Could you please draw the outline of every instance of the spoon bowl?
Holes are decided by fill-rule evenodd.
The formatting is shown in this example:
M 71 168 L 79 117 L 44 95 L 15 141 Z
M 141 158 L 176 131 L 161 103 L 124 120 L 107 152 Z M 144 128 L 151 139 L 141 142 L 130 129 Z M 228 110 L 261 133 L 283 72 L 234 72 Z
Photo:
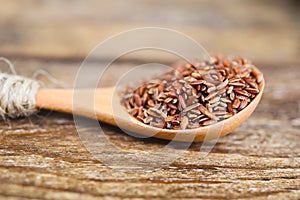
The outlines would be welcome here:
M 125 109 L 120 103 L 120 97 L 115 96 L 116 88 L 112 87 L 98 88 L 94 90 L 88 89 L 84 89 L 76 90 L 76 96 L 83 97 L 76 101 L 76 109 L 73 105 L 74 90 L 60 89 L 39 89 L 39 90 L 36 96 L 36 108 L 53 110 L 61 112 L 70 113 L 96 119 L 102 122 L 117 126 L 123 129 L 149 137 L 153 137 L 168 140 L 172 140 L 188 142 L 200 142 L 204 140 L 217 138 L 225 135 L 231 132 L 238 127 L 249 118 L 257 106 L 262 96 L 265 84 L 264 79 L 258 85 L 260 91 L 247 107 L 228 119 L 221 121 L 212 125 L 201 127 L 196 129 L 176 130 L 162 129 L 143 124 L 128 114 Z M 85 98 L 90 93 L 94 94 L 94 106 L 86 106 L 90 104 L 90 99 Z M 257 68 L 256 69 L 256 73 L 261 73 Z

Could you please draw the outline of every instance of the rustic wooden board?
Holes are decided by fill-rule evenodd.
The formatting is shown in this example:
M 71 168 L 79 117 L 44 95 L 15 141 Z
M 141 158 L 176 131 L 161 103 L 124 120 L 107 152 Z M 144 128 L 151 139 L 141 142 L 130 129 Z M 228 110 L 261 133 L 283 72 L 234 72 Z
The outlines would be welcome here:
M 232 133 L 221 139 L 206 157 L 199 156 L 199 150 L 202 144 L 193 144 L 182 157 L 167 167 L 152 169 L 111 168 L 93 157 L 84 146 L 78 135 L 71 115 L 47 111 L 42 111 L 28 118 L 0 121 L 0 199 L 76 199 L 127 198 L 185 198 L 230 199 L 236 198 L 275 199 L 300 199 L 300 92 L 299 87 L 300 67 L 299 56 L 300 44 L 299 39 L 300 25 L 297 1 L 276 1 L 268 2 L 247 0 L 242 3 L 238 0 L 220 1 L 173 1 L 169 4 L 162 2 L 142 1 L 89 1 L 88 5 L 81 1 L 38 1 L 34 0 L 22 1 L 13 0 L 1 2 L 0 12 L 0 56 L 6 56 L 15 64 L 17 72 L 30 77 L 37 69 L 45 69 L 71 87 L 78 69 L 83 59 L 92 48 L 101 41 L 112 35 L 128 29 L 144 26 L 162 26 L 176 29 L 193 37 L 207 48 L 209 52 L 249 56 L 264 73 L 266 80 L 266 89 L 262 100 L 257 109 L 248 121 Z M 101 124 L 109 140 L 120 148 L 139 153 L 158 149 L 167 145 L 166 141 L 154 139 L 138 139 L 127 135 L 115 127 Z M 103 79 L 103 85 L 113 85 L 123 73 L 139 64 L 152 60 L 168 64 L 171 58 L 156 54 L 152 56 L 139 56 L 135 55 L 126 56 L 114 64 Z M 104 67 L 99 60 L 86 64 L 94 67 Z M 49 87 L 54 85 L 43 79 Z M 87 85 L 94 81 L 87 79 Z M 129 155 L 124 155 L 124 159 L 129 159 Z M 89 130 L 95 130 L 92 125 Z
M 265 94 L 261 103 L 251 118 L 239 128 L 228 136 L 221 138 L 208 156 L 204 157 L 199 156 L 199 149 L 202 144 L 193 144 L 181 158 L 177 160 L 168 167 L 147 170 L 122 168 L 118 169 L 110 168 L 94 158 L 84 147 L 73 124 L 72 116 L 48 111 L 43 111 L 32 117 L 1 122 L 0 159 L 0 195 L 4 198 L 8 197 L 15 198 L 70 198 L 74 199 L 106 197 L 124 198 L 129 197 L 137 197 L 158 198 L 162 197 L 211 198 L 245 198 L 254 197 L 263 198 L 268 196 L 275 199 L 280 198 L 298 198 L 300 194 L 300 133 L 299 129 L 300 109 L 300 93 L 297 85 L 300 74 L 300 66 L 291 66 L 284 68 L 274 65 L 268 66 L 262 63 L 262 70 L 265 74 L 267 84 Z M 137 139 L 123 133 L 119 129 L 106 125 L 102 125 L 111 142 L 123 149 L 141 152 L 158 149 L 166 145 L 165 141 L 154 139 Z M 69 75 L 75 68 L 68 67 L 73 63 L 54 63 L 58 65 L 64 66 L 63 71 Z M 32 61 L 22 60 L 17 63 L 25 64 Z M 47 62 L 36 63 L 46 66 Z M 119 66 L 126 68 L 125 62 Z M 22 68 L 17 68 L 20 73 Z

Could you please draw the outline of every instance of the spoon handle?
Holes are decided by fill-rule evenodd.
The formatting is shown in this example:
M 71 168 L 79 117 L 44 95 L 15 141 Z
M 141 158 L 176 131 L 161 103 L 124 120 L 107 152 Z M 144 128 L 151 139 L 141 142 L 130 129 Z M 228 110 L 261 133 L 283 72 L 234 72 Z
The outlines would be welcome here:
M 44 109 L 51 110 L 68 113 L 72 113 L 73 109 L 72 106 L 73 90 L 69 89 L 39 89 L 36 95 L 36 107 L 39 108 Z
M 42 109 L 52 110 L 65 113 L 76 114 L 91 118 L 95 118 L 103 122 L 115 125 L 112 109 L 112 100 L 114 89 L 115 88 L 109 87 L 105 88 L 97 88 L 96 90 L 86 89 L 77 89 L 75 93 L 73 89 L 39 89 L 36 96 L 36 107 Z

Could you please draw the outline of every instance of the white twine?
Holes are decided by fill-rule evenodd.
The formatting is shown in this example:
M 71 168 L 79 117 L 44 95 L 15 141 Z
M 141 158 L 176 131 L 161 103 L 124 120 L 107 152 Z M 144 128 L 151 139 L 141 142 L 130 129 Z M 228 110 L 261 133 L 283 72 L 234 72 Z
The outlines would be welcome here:
M 35 104 L 35 97 L 38 90 L 40 86 L 38 82 L 34 80 L 20 76 L 3 73 L 0 73 L 0 116 L 5 119 L 7 117 L 15 118 L 22 116 L 28 116 L 36 111 Z
M 35 98 L 38 88 L 39 90 L 40 84 L 36 81 L 31 79 L 16 75 L 16 72 L 12 63 L 7 59 L 3 57 L 0 57 L 0 61 L 3 61 L 9 68 L 12 74 L 2 73 L 0 71 L 0 115 L 4 120 L 7 117 L 14 118 L 22 116 L 28 116 L 36 111 L 35 104 Z
M 38 69 L 38 70 L 34 72 L 31 78 L 38 81 L 39 77 L 44 77 L 48 79 L 48 81 L 49 81 L 57 87 L 60 88 L 68 88 L 69 86 L 63 82 L 59 80 L 52 75 L 48 72 L 43 69 Z M 44 87 L 45 87 L 45 83 L 43 81 L 39 81 L 39 84 Z

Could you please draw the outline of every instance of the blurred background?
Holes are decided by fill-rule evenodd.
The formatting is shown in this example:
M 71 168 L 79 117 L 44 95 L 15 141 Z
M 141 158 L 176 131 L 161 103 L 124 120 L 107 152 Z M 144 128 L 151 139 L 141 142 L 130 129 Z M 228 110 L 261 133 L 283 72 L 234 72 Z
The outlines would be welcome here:
M 205 47 L 211 54 L 220 53 L 246 56 L 256 61 L 279 62 L 290 64 L 297 62 L 300 51 L 300 24 L 299 1 L 295 0 L 280 1 L 238 0 L 217 1 L 203 0 L 186 1 L 182 0 L 162 1 L 152 1 L 148 0 L 142 1 L 135 0 L 121 1 L 102 1 L 92 0 L 88 1 L 74 0 L 13 0 L 7 1 L 1 0 L 0 15 L 0 54 L 16 61 L 31 58 L 52 60 L 62 59 L 66 61 L 81 61 L 93 47 L 108 37 L 129 29 L 148 26 L 155 26 L 171 28 L 182 32 L 192 37 Z

